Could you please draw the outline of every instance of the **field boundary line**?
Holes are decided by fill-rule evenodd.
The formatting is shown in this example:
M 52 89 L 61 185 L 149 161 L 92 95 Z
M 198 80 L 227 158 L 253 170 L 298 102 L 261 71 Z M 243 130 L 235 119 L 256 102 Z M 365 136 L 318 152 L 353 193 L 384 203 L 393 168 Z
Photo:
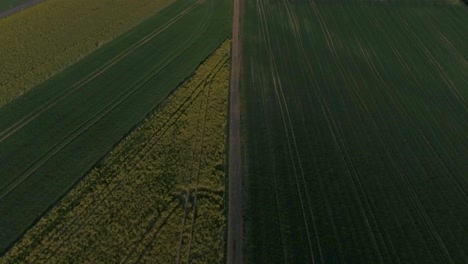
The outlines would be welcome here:
M 239 94 L 240 84 L 241 51 L 240 42 L 240 13 L 241 5 L 240 0 L 233 0 L 232 29 L 231 66 L 229 105 L 229 130 L 228 163 L 228 179 L 229 183 L 228 196 L 228 236 L 226 245 L 227 247 L 227 264 L 243 264 L 243 257 L 242 253 L 243 249 L 243 212 L 242 189 L 241 156 L 240 107 L 240 92 Z

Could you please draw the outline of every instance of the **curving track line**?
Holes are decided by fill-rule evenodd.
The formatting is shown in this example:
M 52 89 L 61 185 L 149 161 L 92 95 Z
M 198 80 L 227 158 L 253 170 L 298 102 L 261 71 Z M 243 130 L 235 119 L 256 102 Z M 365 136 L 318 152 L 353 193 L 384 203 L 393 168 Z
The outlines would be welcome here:
M 194 200 L 192 206 L 192 217 L 189 243 L 187 260 L 190 261 L 190 248 L 192 239 L 193 229 L 195 221 L 196 205 L 197 196 L 201 164 L 203 155 L 204 153 L 203 148 L 205 140 L 205 129 L 208 113 L 208 109 L 211 89 L 213 80 L 217 75 L 227 61 L 227 57 L 223 57 L 223 59 L 216 65 L 214 70 L 209 74 L 205 80 L 209 82 L 201 89 L 204 90 L 207 88 L 206 103 L 201 102 L 198 112 L 196 131 L 199 131 L 201 126 L 200 144 L 197 152 L 196 149 L 197 140 L 194 140 L 192 148 L 192 161 L 191 169 L 189 173 L 189 183 L 192 183 L 194 178 L 195 178 L 195 190 L 191 192 L 194 194 Z M 183 245 L 183 237 L 185 233 L 187 217 L 189 213 L 188 211 L 189 198 L 191 193 L 188 188 L 186 191 L 186 197 L 184 205 L 184 216 L 180 234 L 179 244 L 176 256 L 176 263 L 181 264 L 181 253 Z M 194 165 L 197 164 L 196 177 L 192 177 L 195 171 Z M 198 153 L 198 161 L 194 161 Z M 204 110 L 203 116 L 202 118 L 202 113 Z
M 263 38 L 266 40 L 267 46 L 266 48 L 270 62 L 270 72 L 273 83 L 272 85 L 277 102 L 278 102 L 282 121 L 290 156 L 295 181 L 303 218 L 309 252 L 311 257 L 312 263 L 315 263 L 315 255 L 313 249 L 313 244 L 311 240 L 311 230 L 307 218 L 306 206 L 304 200 L 308 203 L 308 207 L 312 220 L 312 227 L 317 241 L 319 241 L 316 228 L 315 219 L 311 206 L 307 188 L 305 182 L 300 158 L 295 141 L 294 131 L 290 122 L 290 116 L 287 103 L 283 91 L 282 81 L 278 77 L 278 69 L 276 63 L 276 59 L 271 44 L 273 41 L 270 37 L 269 31 L 266 19 L 267 15 L 266 14 L 265 7 L 261 1 L 258 1 L 258 9 L 260 14 L 260 18 L 262 26 Z M 300 183 L 299 174 L 299 169 L 301 172 L 303 181 Z M 319 254 L 321 258 L 321 250 L 319 246 Z M 301 186 L 305 188 L 303 193 Z
M 216 70 L 213 76 L 210 80 L 208 86 L 208 92 L 205 109 L 202 134 L 201 137 L 202 143 L 200 147 L 200 153 L 198 163 L 198 169 L 196 177 L 196 183 L 194 193 L 194 197 L 192 215 L 191 227 L 190 232 L 190 236 L 188 244 L 187 263 L 188 264 L 191 262 L 190 259 L 193 236 L 196 219 L 197 197 L 199 187 L 200 177 L 200 171 L 202 160 L 203 154 L 204 152 L 202 148 L 204 146 L 205 136 L 205 131 L 206 131 L 205 127 L 208 117 L 208 113 L 210 102 L 210 93 L 212 86 L 213 81 L 220 71 L 224 67 L 227 62 L 227 58 L 223 62 L 220 68 Z

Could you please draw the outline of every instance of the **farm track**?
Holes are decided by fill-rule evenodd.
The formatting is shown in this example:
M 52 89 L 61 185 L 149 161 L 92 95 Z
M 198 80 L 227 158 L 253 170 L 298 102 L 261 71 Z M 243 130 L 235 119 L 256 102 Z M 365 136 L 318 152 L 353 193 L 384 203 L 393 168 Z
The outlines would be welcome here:
M 228 158 L 229 162 L 228 173 L 229 182 L 228 193 L 228 229 L 226 262 L 229 264 L 240 264 L 244 262 L 243 247 L 244 232 L 243 229 L 243 202 L 241 157 L 240 114 L 241 109 L 240 102 L 240 78 L 241 56 L 241 35 L 240 31 L 241 23 L 240 17 L 243 6 L 240 0 L 233 0 L 232 28 L 231 71 L 230 83 L 229 116 L 229 153 Z
M 170 63 L 182 51 L 178 50 L 173 52 L 170 57 L 166 59 L 162 65 L 158 65 L 151 73 L 145 76 L 134 85 L 130 87 L 121 95 L 113 100 L 100 111 L 93 116 L 86 122 L 56 145 L 48 152 L 18 176 L 13 179 L 15 180 L 9 183 L 0 190 L 0 200 L 12 191 L 20 184 L 29 177 L 52 157 L 61 151 L 65 147 L 99 121 L 128 98 L 130 96 L 136 92 Z M 185 43 L 191 42 L 197 35 L 193 34 L 191 38 L 187 39 Z M 34 117 L 27 121 L 27 122 L 31 121 Z M 118 62 L 112 62 L 112 65 Z M 47 106 L 47 108 L 53 107 L 53 106 Z M 65 98 L 65 96 L 61 98 Z M 42 111 L 48 110 L 46 109 Z M 21 127 L 25 125 L 21 125 Z

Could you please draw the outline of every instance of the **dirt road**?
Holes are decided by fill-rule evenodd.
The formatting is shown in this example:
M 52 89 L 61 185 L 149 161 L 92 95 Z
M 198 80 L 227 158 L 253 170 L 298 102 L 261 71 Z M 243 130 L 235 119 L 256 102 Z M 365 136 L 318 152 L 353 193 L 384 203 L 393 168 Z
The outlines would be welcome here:
M 230 100 L 230 116 L 229 139 L 229 198 L 228 229 L 227 254 L 227 264 L 238 264 L 243 262 L 242 247 L 243 232 L 242 213 L 242 185 L 241 168 L 240 123 L 240 97 L 239 90 L 240 68 L 240 41 L 239 37 L 240 23 L 240 0 L 233 0 L 232 46 L 231 65 Z
M 23 10 L 33 6 L 46 0 L 31 0 L 23 3 L 7 10 L 1 11 L 0 12 L 0 19 L 1 19 L 8 16 L 18 12 L 23 11 Z

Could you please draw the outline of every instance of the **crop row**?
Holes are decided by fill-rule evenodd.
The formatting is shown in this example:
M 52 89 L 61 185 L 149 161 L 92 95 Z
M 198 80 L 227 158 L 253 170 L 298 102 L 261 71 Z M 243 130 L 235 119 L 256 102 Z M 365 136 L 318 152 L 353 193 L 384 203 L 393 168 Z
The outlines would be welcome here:
M 155 263 L 183 262 L 198 263 L 220 263 L 223 258 L 224 246 L 225 210 L 224 206 L 226 122 L 227 110 L 227 94 L 229 82 L 229 63 L 230 43 L 226 40 L 217 51 L 198 67 L 193 76 L 185 82 L 158 107 L 154 114 L 150 116 L 118 145 L 98 167 L 94 169 L 56 206 L 31 229 L 27 232 L 19 243 L 1 259 L 0 263 L 27 262 L 31 263 L 46 262 L 131 262 L 141 261 Z
M 256 263 L 386 263 L 390 262 L 425 263 L 461 263 L 467 261 L 464 239 L 468 234 L 464 224 L 468 219 L 467 168 L 465 160 L 467 147 L 466 128 L 468 45 L 463 36 L 468 32 L 466 7 L 460 6 L 407 5 L 403 3 L 327 1 L 278 1 L 266 4 L 262 1 L 247 1 L 243 18 L 243 70 L 241 86 L 244 105 L 245 174 L 246 196 L 246 252 L 248 261 Z

